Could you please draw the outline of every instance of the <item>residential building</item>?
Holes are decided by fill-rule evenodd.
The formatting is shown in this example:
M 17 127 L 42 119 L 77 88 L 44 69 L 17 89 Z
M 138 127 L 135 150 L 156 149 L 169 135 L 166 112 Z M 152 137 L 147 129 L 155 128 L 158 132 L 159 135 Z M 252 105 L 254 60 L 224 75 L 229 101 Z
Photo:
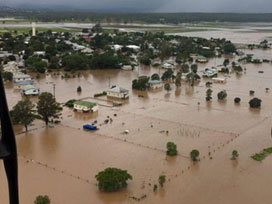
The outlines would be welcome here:
M 28 96 L 31 95 L 39 95 L 40 91 L 39 89 L 32 85 L 27 85 L 23 86 L 21 93 L 24 95 Z
M 112 88 L 107 91 L 107 95 L 108 97 L 112 97 L 116 98 L 125 99 L 129 98 L 129 91 L 125 89 L 118 86 L 112 86 Z
M 162 87 L 163 85 L 162 81 L 160 80 L 149 80 L 148 83 L 150 87 L 150 89 L 157 89 Z
M 78 101 L 74 102 L 74 109 L 75 111 L 84 112 L 94 112 L 98 111 L 98 105 L 95 103 L 87 101 Z

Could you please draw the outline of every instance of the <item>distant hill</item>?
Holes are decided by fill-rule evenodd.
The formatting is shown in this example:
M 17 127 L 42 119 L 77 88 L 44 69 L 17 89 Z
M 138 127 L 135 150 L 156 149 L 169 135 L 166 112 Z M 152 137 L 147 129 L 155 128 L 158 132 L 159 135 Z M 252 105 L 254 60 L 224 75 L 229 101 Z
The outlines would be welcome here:
M 116 10 L 101 10 L 89 11 L 84 10 L 74 11 L 71 7 L 71 9 L 64 7 L 61 10 L 59 7 L 55 7 L 54 10 L 45 8 L 42 9 L 38 8 L 14 8 L 6 6 L 0 6 L 0 17 L 18 17 L 33 20 L 48 22 L 74 21 L 95 22 L 106 22 L 129 23 L 137 22 L 150 23 L 156 23 L 177 24 L 181 23 L 210 22 L 272 22 L 272 13 L 260 13 L 262 14 L 254 13 L 157 13 L 139 12 L 137 13 L 131 11 L 133 10 L 126 9 L 126 13 Z

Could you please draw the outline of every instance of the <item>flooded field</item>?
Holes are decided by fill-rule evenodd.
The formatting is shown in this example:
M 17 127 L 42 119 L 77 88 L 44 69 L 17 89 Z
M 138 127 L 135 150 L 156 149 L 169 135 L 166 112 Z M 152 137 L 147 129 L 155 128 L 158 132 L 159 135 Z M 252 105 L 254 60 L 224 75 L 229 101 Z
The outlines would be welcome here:
M 248 64 L 242 65 L 248 70 L 238 77 L 235 73 L 230 74 L 226 84 L 212 84 L 213 96 L 212 102 L 206 102 L 206 85 L 207 79 L 202 79 L 198 85 L 191 87 L 184 82 L 179 90 L 172 83 L 172 90 L 168 93 L 163 89 L 145 92 L 131 91 L 131 81 L 140 75 L 149 75 L 160 72 L 158 68 L 146 67 L 141 67 L 139 71 L 109 70 L 96 70 L 80 72 L 80 76 L 76 73 L 74 78 L 62 79 L 63 72 L 55 73 L 48 73 L 35 81 L 35 85 L 43 91 L 53 92 L 53 84 L 56 84 L 56 98 L 58 102 L 64 103 L 70 99 L 77 99 L 88 98 L 91 102 L 94 94 L 108 89 L 110 85 L 117 85 L 130 90 L 130 98 L 117 108 L 103 102 L 106 97 L 100 97 L 98 113 L 77 113 L 70 109 L 64 108 L 61 124 L 52 128 L 46 127 L 42 121 L 35 121 L 28 133 L 23 133 L 23 127 L 15 126 L 19 158 L 20 198 L 22 204 L 32 203 L 37 195 L 47 194 L 51 199 L 53 203 L 61 204 L 90 203 L 136 203 L 137 198 L 140 203 L 173 204 L 179 203 L 194 204 L 209 203 L 214 204 L 245 203 L 249 204 L 262 203 L 266 204 L 271 203 L 272 172 L 272 157 L 268 157 L 261 163 L 255 161 L 249 157 L 267 147 L 272 146 L 271 131 L 272 116 L 272 66 L 268 62 L 260 65 Z M 115 167 L 125 169 L 133 176 L 133 180 L 129 182 L 127 189 L 116 193 L 100 193 L 96 185 L 95 174 L 108 167 Z M 12 84 L 6 84 L 6 90 L 9 106 L 13 107 L 22 98 L 19 91 L 14 90 Z M 8 199 L 4 172 L 1 162 L 0 167 L 0 197 L 1 203 L 7 203 Z M 170 140 L 177 144 L 178 156 L 173 158 L 166 157 L 166 144 Z M 255 96 L 262 100 L 262 108 L 258 111 L 249 109 L 248 101 Z M 223 63 L 224 58 L 215 58 L 204 64 L 198 64 L 200 73 L 206 68 Z M 82 129 L 82 124 L 91 123 L 95 120 L 98 121 L 99 130 L 95 132 L 87 132 Z M 166 174 L 166 185 L 154 193 L 153 185 L 158 183 L 158 177 L 162 174 Z M 196 164 L 190 161 L 189 154 L 192 149 L 199 149 L 201 161 Z M 254 50 L 253 53 L 257 56 L 272 59 L 271 51 Z M 217 93 L 223 89 L 227 91 L 228 96 L 225 102 L 217 102 Z M 240 154 L 238 161 L 230 161 L 231 153 L 235 148 Z M 241 105 L 235 105 L 233 101 L 234 97 L 241 97 Z M 104 119 L 112 118 L 112 123 L 105 124 Z M 78 86 L 82 86 L 82 91 L 79 95 L 76 90 Z M 249 90 L 255 90 L 254 96 L 249 96 Z M 129 130 L 129 134 L 124 134 L 124 130 Z M 34 96 L 33 101 L 38 101 Z M 267 92 L 266 87 L 271 90 Z

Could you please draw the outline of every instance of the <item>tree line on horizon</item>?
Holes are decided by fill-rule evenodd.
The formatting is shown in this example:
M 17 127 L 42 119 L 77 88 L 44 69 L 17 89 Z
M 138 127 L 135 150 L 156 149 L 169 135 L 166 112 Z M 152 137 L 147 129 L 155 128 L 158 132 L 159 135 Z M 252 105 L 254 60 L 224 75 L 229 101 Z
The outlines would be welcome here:
M 34 21 L 50 22 L 73 21 L 101 22 L 112 23 L 133 23 L 137 22 L 150 23 L 164 23 L 173 24 L 199 22 L 213 22 L 217 21 L 222 22 L 271 22 L 272 17 L 272 13 L 139 13 L 106 13 L 79 11 L 29 11 L 20 10 L 16 11 L 0 11 L 0 18 L 7 17 L 13 17 L 26 19 Z

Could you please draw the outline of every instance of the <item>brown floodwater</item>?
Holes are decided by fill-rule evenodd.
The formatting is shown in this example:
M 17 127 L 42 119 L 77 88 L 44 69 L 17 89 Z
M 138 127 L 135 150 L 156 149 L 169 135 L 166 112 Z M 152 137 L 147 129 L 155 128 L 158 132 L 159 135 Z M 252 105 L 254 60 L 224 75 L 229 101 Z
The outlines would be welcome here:
M 266 88 L 272 89 L 272 66 L 268 62 L 260 65 L 242 64 L 248 70 L 240 76 L 233 73 L 228 76 L 226 84 L 212 84 L 213 96 L 212 101 L 207 103 L 205 99 L 207 89 L 205 83 L 209 80 L 203 79 L 193 88 L 184 83 L 179 90 L 172 83 L 172 89 L 168 94 L 163 88 L 155 91 L 141 92 L 131 90 L 131 81 L 140 75 L 149 75 L 159 72 L 158 68 L 146 67 L 141 67 L 139 71 L 109 70 L 96 70 L 80 72 L 80 77 L 75 72 L 75 78 L 62 79 L 63 72 L 43 74 L 34 84 L 43 91 L 53 92 L 52 82 L 56 84 L 56 100 L 64 104 L 68 100 L 86 98 L 99 104 L 99 113 L 76 113 L 69 109 L 64 107 L 61 124 L 46 128 L 42 121 L 36 121 L 29 127 L 30 131 L 24 134 L 22 126 L 15 126 L 19 159 L 20 196 L 22 204 L 32 203 L 37 195 L 48 194 L 53 203 L 61 204 L 90 203 L 134 203 L 136 199 L 140 199 L 140 203 L 152 203 L 156 204 L 175 203 L 197 204 L 208 203 L 244 203 L 253 204 L 261 202 L 267 204 L 271 202 L 272 179 L 270 175 L 272 168 L 272 156 L 267 157 L 261 164 L 253 160 L 249 157 L 266 147 L 272 146 L 272 140 L 270 134 L 272 118 L 272 95 L 270 91 L 266 92 Z M 133 176 L 133 180 L 128 182 L 127 189 L 114 193 L 100 193 L 96 185 L 95 174 L 108 167 L 115 167 L 125 169 Z M 115 107 L 103 97 L 96 99 L 92 99 L 93 95 L 108 89 L 109 85 L 117 85 L 130 90 L 130 98 L 124 102 L 122 106 Z M 6 91 L 9 105 L 11 109 L 22 97 L 19 91 L 14 90 L 12 84 L 6 83 Z M 0 165 L 0 199 L 1 203 L 8 203 L 7 186 L 2 163 Z M 169 141 L 176 142 L 179 154 L 176 158 L 170 158 L 166 156 L 166 144 Z M 262 108 L 258 110 L 249 110 L 248 101 L 255 96 L 262 99 Z M 222 64 L 224 58 L 215 58 L 204 64 L 199 64 L 199 72 L 214 65 Z M 83 131 L 82 124 L 91 123 L 97 119 L 99 130 L 95 132 Z M 153 193 L 153 186 L 158 183 L 158 178 L 161 174 L 165 174 L 167 179 L 164 187 Z M 190 161 L 189 154 L 192 149 L 198 149 L 200 153 L 200 162 L 195 164 Z M 217 101 L 217 93 L 222 90 L 226 90 L 228 95 L 225 102 Z M 264 56 L 268 59 L 270 51 L 254 50 L 255 56 Z M 236 148 L 240 155 L 238 161 L 230 161 L 231 153 Z M 241 105 L 235 105 L 233 101 L 234 97 L 241 97 Z M 82 91 L 79 95 L 76 90 L 78 86 L 82 86 Z M 112 118 L 112 122 L 107 124 L 103 122 L 108 118 Z M 254 96 L 249 96 L 249 90 L 255 90 Z M 37 102 L 37 96 L 30 99 Z M 124 130 L 129 130 L 129 134 L 124 134 Z

